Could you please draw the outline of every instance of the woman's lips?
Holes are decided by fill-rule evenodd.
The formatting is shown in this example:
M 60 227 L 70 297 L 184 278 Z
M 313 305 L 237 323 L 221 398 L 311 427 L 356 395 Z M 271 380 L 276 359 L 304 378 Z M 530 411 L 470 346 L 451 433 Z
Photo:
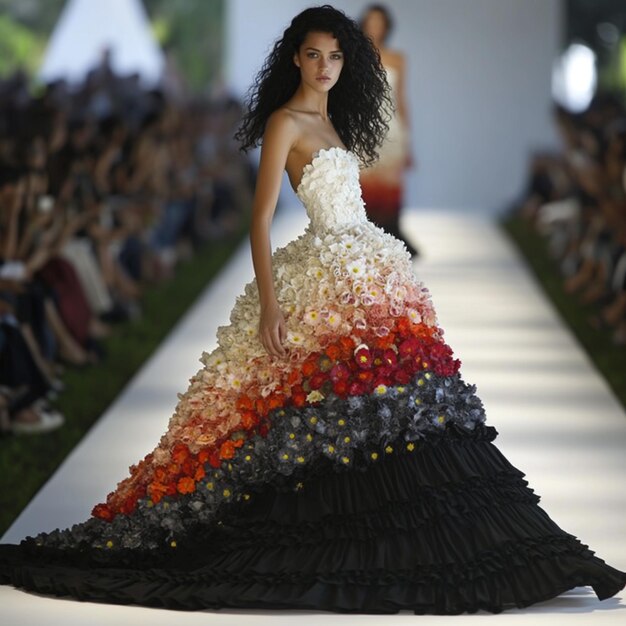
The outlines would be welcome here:
M 323 82 L 330 81 L 330 77 L 326 76 L 319 76 L 321 77 L 317 77 L 316 80 Z

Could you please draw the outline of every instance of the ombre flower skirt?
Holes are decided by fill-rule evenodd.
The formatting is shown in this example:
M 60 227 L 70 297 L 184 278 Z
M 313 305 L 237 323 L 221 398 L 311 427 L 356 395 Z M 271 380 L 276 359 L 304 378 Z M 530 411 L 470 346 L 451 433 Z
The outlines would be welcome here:
M 320 610 L 355 613 L 413 613 L 452 614 L 485 610 L 493 613 L 546 600 L 576 586 L 591 585 L 600 600 L 616 594 L 626 583 L 626 574 L 605 563 L 574 536 L 559 528 L 539 505 L 539 498 L 493 443 L 497 430 L 486 423 L 484 408 L 474 386 L 461 379 L 460 363 L 444 340 L 427 288 L 415 277 L 408 252 L 399 241 L 363 219 L 360 204 L 352 217 L 344 205 L 331 202 L 325 216 L 314 211 L 325 204 L 309 205 L 319 223 L 273 255 L 277 299 L 286 316 L 288 359 L 271 359 L 258 340 L 259 298 L 255 283 L 249 283 L 231 311 L 231 323 L 218 329 L 218 348 L 201 356 L 203 366 L 190 380 L 158 445 L 139 462 L 84 522 L 23 539 L 18 545 L 0 545 L 0 583 L 43 594 L 89 601 L 191 610 L 230 608 Z M 357 167 L 349 154 L 330 150 L 319 155 L 305 182 L 318 173 L 326 182 L 316 188 L 324 199 L 329 185 L 344 189 L 349 175 L 356 186 Z M 313 190 L 305 184 L 301 192 L 311 201 Z
M 395 613 L 405 610 L 418 614 L 453 614 L 483 610 L 495 613 L 549 599 L 576 586 L 591 585 L 599 599 L 609 598 L 625 586 L 626 575 L 606 564 L 578 539 L 559 528 L 544 511 L 521 471 L 512 466 L 493 443 L 497 430 L 471 417 L 481 413 L 471 389 L 459 379 L 425 372 L 406 384 L 380 389 L 369 397 L 332 401 L 316 407 L 280 409 L 272 413 L 269 432 L 239 447 L 229 462 L 208 471 L 193 493 L 164 498 L 156 505 L 141 504 L 132 517 L 120 515 L 107 525 L 93 518 L 91 526 L 77 525 L 70 535 L 58 534 L 56 545 L 31 538 L 16 546 L 0 545 L 0 582 L 40 593 L 89 601 L 191 610 L 230 608 L 322 610 L 351 613 Z M 424 421 L 416 423 L 405 408 L 420 401 L 428 405 Z M 310 442 L 317 439 L 324 453 L 308 464 L 303 463 Z M 270 456 L 282 458 L 284 473 L 272 473 Z M 99 547 L 90 545 L 94 532 L 101 533 Z M 218 516 L 209 514 L 220 501 Z

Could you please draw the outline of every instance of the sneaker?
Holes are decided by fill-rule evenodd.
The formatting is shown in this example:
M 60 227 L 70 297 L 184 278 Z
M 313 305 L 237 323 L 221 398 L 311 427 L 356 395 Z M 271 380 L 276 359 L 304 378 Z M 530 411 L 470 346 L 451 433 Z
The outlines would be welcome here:
M 12 424 L 12 431 L 16 434 L 36 434 L 50 431 L 62 426 L 65 420 L 63 415 L 57 411 L 49 409 L 45 409 L 39 406 L 33 405 L 32 409 L 36 412 L 39 418 L 36 422 L 28 422 L 14 421 Z

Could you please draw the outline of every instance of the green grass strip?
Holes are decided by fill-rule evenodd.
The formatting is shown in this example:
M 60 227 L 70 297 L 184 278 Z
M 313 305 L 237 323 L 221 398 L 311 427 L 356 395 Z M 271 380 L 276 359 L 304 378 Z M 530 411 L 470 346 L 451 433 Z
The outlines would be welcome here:
M 547 295 L 606 380 L 620 402 L 626 409 L 626 349 L 612 343 L 611 338 L 612 331 L 607 329 L 595 330 L 589 323 L 587 319 L 597 307 L 581 304 L 574 295 L 567 294 L 563 289 L 564 278 L 560 273 L 555 261 L 549 254 L 544 239 L 523 219 L 515 215 L 507 215 L 499 222 L 502 228 L 516 245 Z
M 31 499 L 112 402 L 131 378 L 159 345 L 166 335 L 189 308 L 214 276 L 218 273 L 247 232 L 247 227 L 232 237 L 209 243 L 196 250 L 191 261 L 180 262 L 172 279 L 146 288 L 141 300 L 143 314 L 141 319 L 114 325 L 112 336 L 102 341 L 107 354 L 102 363 L 83 369 L 68 368 L 63 378 L 66 387 L 55 404 L 65 415 L 66 421 L 62 427 L 48 433 L 3 437 L 0 441 L 0 534 L 3 534 Z

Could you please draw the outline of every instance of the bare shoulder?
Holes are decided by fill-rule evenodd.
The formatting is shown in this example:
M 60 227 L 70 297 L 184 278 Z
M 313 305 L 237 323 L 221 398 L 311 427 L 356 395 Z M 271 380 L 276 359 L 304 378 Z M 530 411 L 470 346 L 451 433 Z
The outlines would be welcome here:
M 264 133 L 264 141 L 268 140 L 275 141 L 286 141 L 291 146 L 297 137 L 298 133 L 298 124 L 293 113 L 284 107 L 280 107 L 271 113 L 267 120 Z
M 399 70 L 403 70 L 405 66 L 406 61 L 405 60 L 406 58 L 404 53 L 397 50 L 385 49 L 385 63 Z

